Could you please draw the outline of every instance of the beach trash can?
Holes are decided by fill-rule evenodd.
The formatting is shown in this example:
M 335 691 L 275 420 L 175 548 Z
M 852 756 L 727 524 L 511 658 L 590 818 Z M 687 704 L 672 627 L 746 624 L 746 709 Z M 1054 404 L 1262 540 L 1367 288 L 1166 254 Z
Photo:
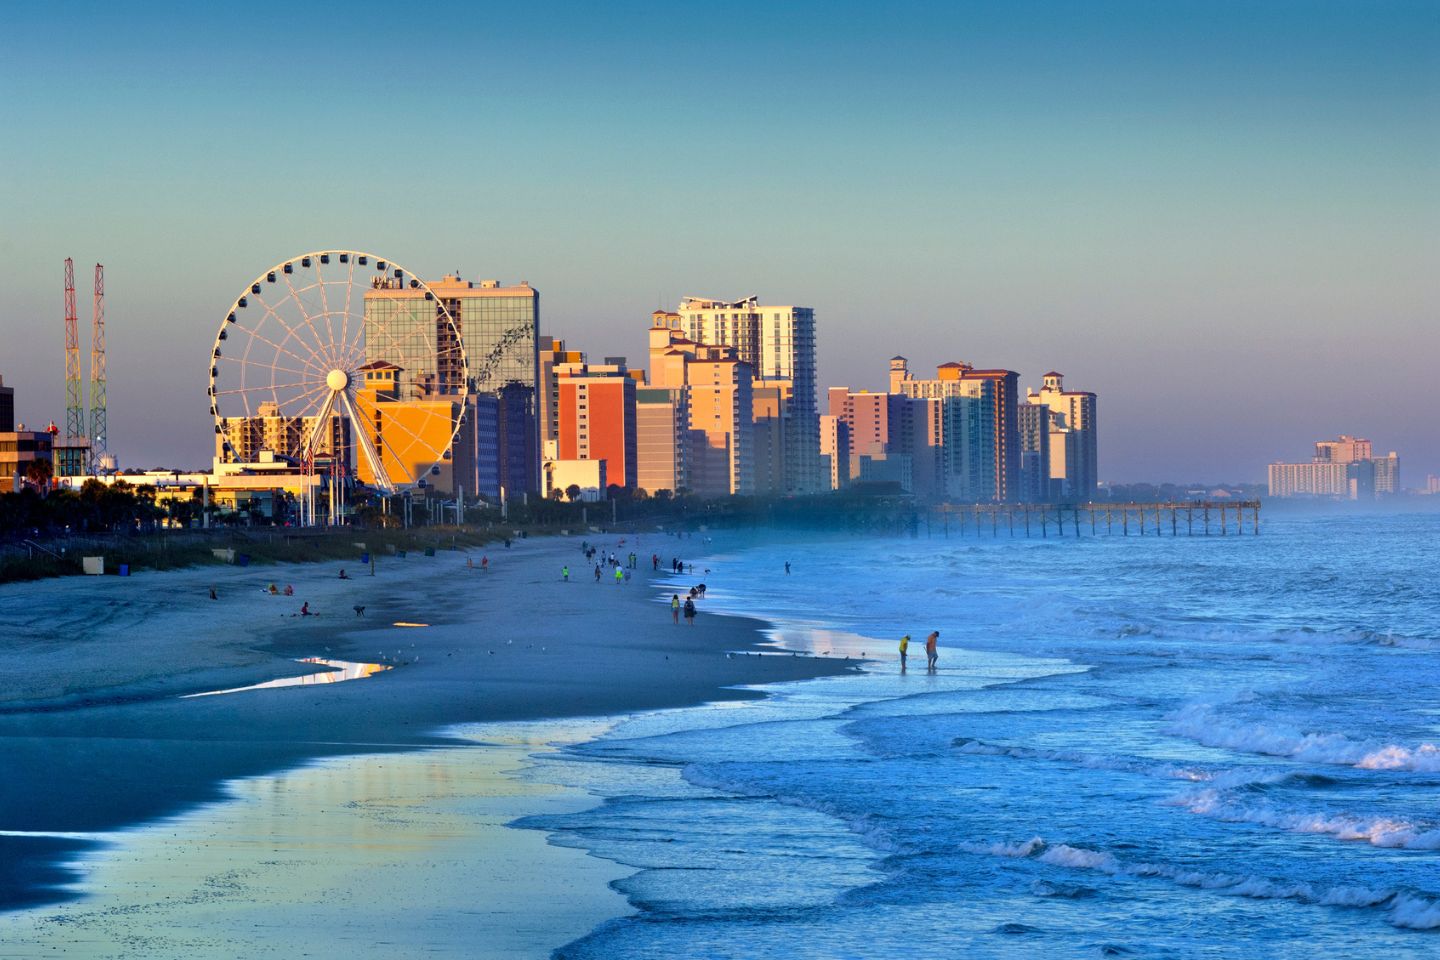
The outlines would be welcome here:
M 435 548 L 431 547 L 425 548 L 424 555 L 427 557 L 434 557 L 436 554 Z
M 118 575 L 122 577 L 128 577 L 130 574 L 130 569 L 128 564 L 123 563 L 118 565 Z
M 397 550 L 396 554 L 399 558 L 404 559 L 407 555 L 407 550 Z
M 242 553 L 237 553 L 235 559 L 236 565 L 242 567 L 248 567 L 250 560 L 250 555 Z
M 360 554 L 360 560 L 359 562 L 363 565 L 368 565 L 370 561 L 370 554 L 367 552 Z

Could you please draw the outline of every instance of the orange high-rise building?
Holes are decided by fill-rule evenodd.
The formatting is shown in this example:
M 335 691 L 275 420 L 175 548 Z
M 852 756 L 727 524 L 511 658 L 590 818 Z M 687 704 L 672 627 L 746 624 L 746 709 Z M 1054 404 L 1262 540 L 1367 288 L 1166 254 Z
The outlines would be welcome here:
M 604 460 L 606 464 L 606 483 L 633 489 L 637 486 L 636 380 L 621 361 L 598 365 L 559 364 L 554 369 L 558 390 L 558 460 Z

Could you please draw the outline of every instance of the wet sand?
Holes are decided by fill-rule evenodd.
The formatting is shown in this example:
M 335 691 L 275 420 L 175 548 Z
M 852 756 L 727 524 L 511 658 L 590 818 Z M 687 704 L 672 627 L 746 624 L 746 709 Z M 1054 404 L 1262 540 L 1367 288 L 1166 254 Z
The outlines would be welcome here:
M 799 679 L 850 669 L 842 663 L 807 658 L 726 656 L 727 651 L 754 649 L 765 640 L 762 623 L 701 612 L 694 627 L 672 623 L 669 609 L 655 602 L 662 575 L 649 571 L 649 554 L 694 556 L 701 541 L 649 535 L 618 548 L 615 535 L 597 539 L 606 549 L 643 555 L 630 583 L 594 582 L 579 553 L 579 538 L 523 541 L 489 552 L 490 571 L 467 567 L 462 552 L 380 559 L 375 577 L 357 563 L 345 566 L 352 579 L 338 580 L 339 563 L 277 567 L 209 568 L 117 578 L 77 578 L 0 587 L 0 865 L 0 910 L 73 896 L 74 870 L 63 866 L 92 845 L 83 835 L 150 822 L 233 796 L 226 783 L 296 767 L 315 759 L 457 745 L 444 731 L 455 724 L 609 715 L 754 695 L 731 686 Z M 187 699 L 183 695 L 310 673 L 316 668 L 295 660 L 312 656 L 396 665 L 394 669 L 348 682 L 257 690 Z M 294 597 L 271 596 L 263 590 L 269 582 L 294 585 Z M 306 601 L 317 617 L 292 617 Z M 561 582 L 560 567 L 569 563 L 572 581 Z M 391 626 L 397 621 L 429 624 L 418 628 Z

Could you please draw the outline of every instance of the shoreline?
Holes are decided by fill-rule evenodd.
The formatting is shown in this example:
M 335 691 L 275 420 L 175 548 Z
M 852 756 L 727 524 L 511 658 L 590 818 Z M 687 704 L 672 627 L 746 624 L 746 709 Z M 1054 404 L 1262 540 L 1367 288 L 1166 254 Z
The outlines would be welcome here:
M 445 731 L 462 724 L 597 717 L 763 696 L 748 686 L 847 672 L 852 666 L 817 658 L 725 657 L 725 652 L 770 649 L 767 623 L 702 612 L 695 626 L 673 625 L 655 590 L 669 574 L 643 568 L 625 585 L 577 581 L 580 537 L 518 540 L 514 548 L 490 551 L 491 571 L 466 568 L 460 553 L 380 560 L 377 573 L 338 580 L 336 562 L 255 569 L 198 569 L 119 578 L 65 579 L 0 586 L 0 631 L 14 639 L 0 652 L 0 733 L 10 762 L 0 793 L 0 845 L 9 868 L 0 874 L 0 912 L 68 901 L 66 861 L 93 845 L 64 835 L 103 833 L 150 824 L 225 798 L 228 784 L 337 757 L 458 745 Z M 238 686 L 315 671 L 292 659 L 315 655 L 399 664 L 392 670 L 353 682 L 179 699 L 183 694 Z M 701 542 L 654 534 L 627 534 L 623 551 L 613 533 L 601 541 L 617 553 L 711 552 Z M 270 581 L 295 584 L 294 597 L 273 597 L 261 590 Z M 358 601 L 367 608 L 364 619 L 330 613 Z M 323 615 L 310 619 L 289 616 L 304 601 Z M 430 624 L 422 628 L 389 627 L 396 619 Z M 560 581 L 560 565 L 571 565 L 571 583 Z M 207 600 L 213 582 L 221 600 Z

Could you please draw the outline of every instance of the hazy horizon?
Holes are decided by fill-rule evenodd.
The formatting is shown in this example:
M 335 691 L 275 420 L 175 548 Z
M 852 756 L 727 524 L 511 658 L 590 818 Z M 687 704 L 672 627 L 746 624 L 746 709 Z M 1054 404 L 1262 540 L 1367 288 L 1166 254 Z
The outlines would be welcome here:
M 817 310 L 821 384 L 883 390 L 888 357 L 903 353 L 919 376 L 950 359 L 1020 370 L 1023 389 L 1056 368 L 1070 387 L 1099 393 L 1100 479 L 1111 482 L 1262 482 L 1268 461 L 1309 459 L 1313 441 L 1349 432 L 1400 454 L 1406 487 L 1440 470 L 1432 375 L 1440 300 L 1440 8 L 1431 3 L 1137 3 L 970 5 L 731 5 L 727 9 L 564 4 L 533 10 L 446 4 L 411 22 L 376 4 L 321 11 L 267 4 L 213 10 L 158 3 L 138 12 L 96 4 L 15 6 L 1 40 L 0 371 L 26 423 L 63 422 L 62 259 L 75 257 L 83 352 L 88 354 L 90 268 L 106 264 L 111 449 L 124 467 L 205 466 L 213 452 L 205 373 L 209 346 L 231 300 L 270 265 L 316 248 L 368 249 L 430 279 L 457 269 L 468 279 L 528 280 L 541 291 L 541 330 L 595 356 L 625 355 L 641 366 L 649 312 L 689 294 L 810 305 Z

